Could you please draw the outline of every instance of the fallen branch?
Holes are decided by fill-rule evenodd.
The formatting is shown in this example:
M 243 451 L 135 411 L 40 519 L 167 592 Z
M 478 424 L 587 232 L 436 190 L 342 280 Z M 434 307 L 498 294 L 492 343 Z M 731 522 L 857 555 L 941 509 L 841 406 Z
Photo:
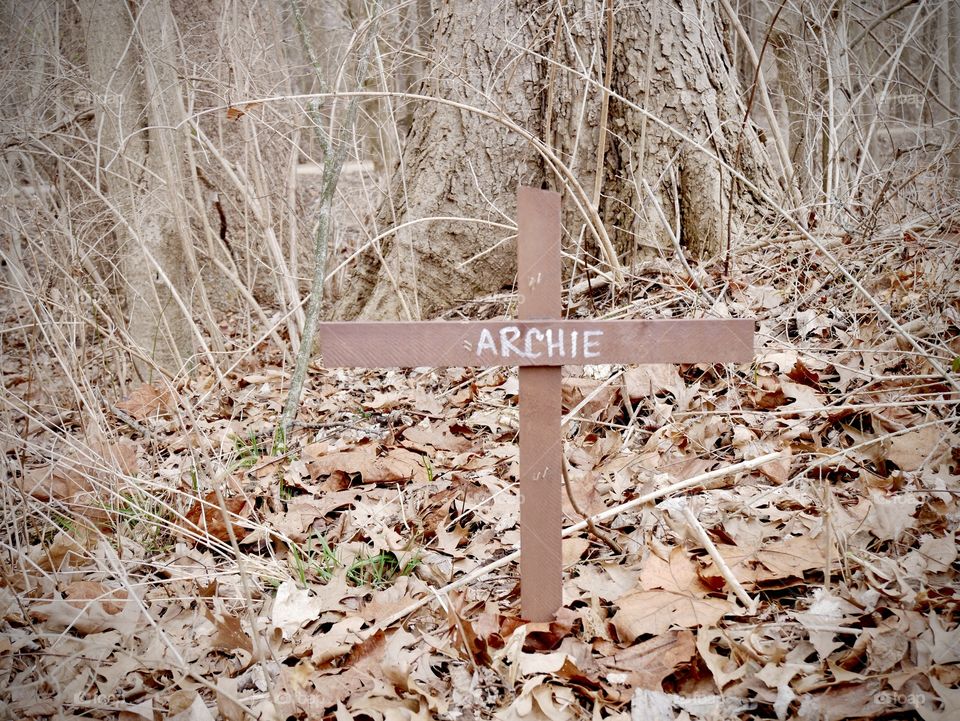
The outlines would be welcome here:
M 757 600 L 750 597 L 740 582 L 735 576 L 700 522 L 692 512 L 684 498 L 674 498 L 664 501 L 661 507 L 668 512 L 674 511 L 679 513 L 711 558 L 723 577 L 746 609 L 748 615 L 755 615 L 757 611 Z
M 567 465 L 565 457 L 561 464 L 562 477 L 568 498 L 573 509 L 577 514 L 582 517 L 587 524 L 588 531 L 606 545 L 617 555 L 621 555 L 623 552 L 619 545 L 604 532 L 600 530 L 586 514 L 579 507 L 572 489 L 567 470 Z

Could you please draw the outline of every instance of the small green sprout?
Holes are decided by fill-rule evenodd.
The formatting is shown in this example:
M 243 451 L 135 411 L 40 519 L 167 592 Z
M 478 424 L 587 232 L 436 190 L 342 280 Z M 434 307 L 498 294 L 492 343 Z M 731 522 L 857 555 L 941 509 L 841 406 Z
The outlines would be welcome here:
M 264 450 L 260 445 L 259 441 L 255 433 L 251 432 L 246 439 L 237 436 L 233 437 L 235 457 L 233 468 L 240 468 L 249 469 L 256 465 L 260 460 L 264 454 Z
M 383 588 L 402 576 L 410 575 L 420 563 L 420 556 L 416 555 L 402 565 L 395 553 L 386 550 L 369 557 L 361 553 L 347 569 L 346 578 L 356 586 L 369 585 L 378 588 Z

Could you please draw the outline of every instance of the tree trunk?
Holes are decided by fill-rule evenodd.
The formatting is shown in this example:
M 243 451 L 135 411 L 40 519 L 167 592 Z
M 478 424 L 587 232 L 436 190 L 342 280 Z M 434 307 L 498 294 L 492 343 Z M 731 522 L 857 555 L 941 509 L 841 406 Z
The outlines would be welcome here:
M 813 198 L 818 165 L 813 156 L 813 148 L 817 135 L 811 109 L 819 99 L 813 91 L 816 83 L 809 45 L 805 39 L 806 31 L 802 14 L 793 8 L 784 7 L 771 34 L 771 45 L 776 59 L 778 87 L 786 109 L 789 152 L 801 198 L 808 201 Z
M 740 87 L 724 46 L 721 23 L 711 3 L 658 3 L 642 3 L 618 20 L 614 91 L 638 104 L 661 120 L 691 137 L 700 147 L 679 140 L 674 133 L 622 103 L 613 103 L 611 116 L 618 140 L 608 153 L 606 217 L 613 219 L 621 235 L 621 252 L 640 244 L 655 250 L 667 247 L 667 233 L 649 206 L 649 198 L 637 193 L 637 184 L 646 178 L 670 222 L 680 229 L 680 240 L 694 255 L 709 256 L 726 248 L 731 175 L 711 154 L 725 161 L 777 197 L 782 193 L 773 188 L 772 170 L 751 123 L 743 127 L 744 107 L 738 103 Z M 742 191 L 735 199 L 732 228 L 736 239 L 740 222 L 753 214 L 754 200 L 751 193 Z M 759 102 L 750 112 L 760 112 Z
M 941 18 L 938 48 L 938 65 L 939 71 L 937 81 L 938 91 L 945 106 L 956 108 L 960 105 L 960 8 L 957 3 L 950 0 L 944 0 L 940 10 Z M 948 175 L 952 178 L 960 178 L 960 118 L 954 116 L 946 118 L 944 122 L 947 127 L 947 137 L 952 139 L 951 148 L 947 154 Z
M 847 12 L 843 2 L 836 2 L 832 7 L 821 34 L 821 42 L 825 45 L 823 53 L 825 64 L 820 90 L 825 106 L 821 145 L 823 174 L 822 189 L 825 206 L 824 215 L 827 219 L 841 222 L 849 219 L 851 210 L 853 170 L 859 158 L 853 156 L 855 152 L 863 152 L 854 141 L 855 130 L 851 104 L 852 91 L 850 73 L 850 63 Z
M 267 4 L 247 2 L 194 3 L 187 0 L 152 0 L 127 4 L 113 0 L 84 0 L 80 4 L 84 50 L 94 108 L 95 182 L 109 205 L 126 300 L 126 325 L 137 355 L 148 357 L 170 374 L 190 367 L 194 340 L 214 368 L 224 357 L 223 335 L 213 315 L 213 305 L 235 308 L 238 290 L 265 326 L 269 321 L 256 296 L 294 310 L 286 320 L 289 344 L 297 344 L 300 292 L 290 266 L 296 256 L 298 238 L 290 157 L 300 152 L 275 132 L 262 131 L 254 106 L 208 113 L 208 107 L 290 92 L 289 73 L 283 70 L 278 16 Z M 137 372 L 144 377 L 150 370 L 138 361 Z M 207 332 L 200 334 L 194 316 Z
M 669 237 L 641 181 L 646 178 L 661 209 L 690 252 L 709 256 L 726 245 L 731 175 L 711 154 L 737 167 L 766 190 L 775 192 L 767 159 L 750 122 L 741 130 L 745 109 L 739 104 L 738 83 L 723 42 L 721 22 L 709 5 L 683 0 L 614 4 L 611 14 L 604 0 L 591 0 L 578 9 L 519 0 L 480 0 L 472 3 L 445 3 L 437 16 L 435 55 L 422 93 L 479 108 L 515 124 L 542 140 L 570 171 L 567 180 L 557 177 L 534 146 L 506 125 L 466 109 L 426 102 L 419 109 L 374 231 L 385 239 L 362 255 L 351 276 L 351 288 L 332 309 L 335 318 L 429 318 L 464 301 L 513 284 L 516 250 L 509 230 L 498 226 L 512 224 L 517 184 L 547 185 L 564 191 L 565 248 L 576 257 L 597 255 L 592 222 L 577 210 L 574 195 L 600 217 L 622 261 L 642 252 L 664 252 Z M 740 183 L 734 205 L 733 232 L 756 205 Z M 607 53 L 612 50 L 609 109 L 605 116 L 603 90 L 608 74 Z M 692 138 L 693 144 L 684 141 L 638 108 Z M 568 186 L 571 179 L 583 190 L 575 195 Z
M 179 305 L 186 296 L 183 282 L 186 277 L 183 239 L 177 226 L 178 205 L 171 202 L 177 189 L 164 192 L 176 171 L 170 164 L 181 163 L 177 140 L 169 128 L 170 114 L 178 112 L 170 92 L 177 92 L 173 69 L 161 60 L 147 60 L 144 73 L 135 40 L 138 36 L 154 52 L 162 55 L 174 36 L 169 8 L 164 0 L 149 1 L 138 19 L 139 34 L 134 35 L 132 18 L 126 5 L 109 0 L 88 0 L 81 4 L 87 57 L 99 142 L 98 165 L 101 184 L 106 190 L 116 218 L 115 231 L 126 289 L 129 336 L 140 352 L 168 372 L 178 373 L 192 357 L 190 322 Z M 138 372 L 147 379 L 151 369 L 137 361 Z

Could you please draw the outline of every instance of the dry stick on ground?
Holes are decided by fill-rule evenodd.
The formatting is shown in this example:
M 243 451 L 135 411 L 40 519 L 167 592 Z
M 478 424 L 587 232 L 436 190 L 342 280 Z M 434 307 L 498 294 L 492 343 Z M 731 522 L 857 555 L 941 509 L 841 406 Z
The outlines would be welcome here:
M 682 518 L 712 559 L 715 565 L 734 593 L 747 610 L 748 615 L 756 615 L 758 603 L 756 599 L 751 598 L 734 574 L 707 533 L 706 530 L 690 509 L 685 498 L 670 498 L 661 503 L 660 507 L 668 513 L 678 513 Z
M 565 458 L 563 458 L 561 464 L 562 477 L 568 498 L 573 509 L 578 515 L 582 517 L 587 525 L 587 529 L 597 538 L 608 546 L 615 554 L 620 555 L 623 553 L 622 548 L 604 532 L 599 529 L 594 523 L 592 519 L 583 512 L 578 505 L 570 483 L 567 467 L 567 463 Z
M 313 121 L 315 130 L 324 152 L 320 208 L 315 237 L 314 260 L 315 264 L 308 306 L 294 371 L 280 420 L 279 427 L 284 442 L 298 411 L 307 369 L 313 353 L 313 343 L 322 302 L 332 205 L 346 153 L 347 145 L 342 131 L 339 138 L 333 138 L 333 127 L 328 134 L 320 123 L 319 109 L 315 107 Z M 314 51 L 305 27 L 301 7 L 298 0 L 292 0 L 291 4 L 298 32 L 318 79 L 322 82 L 321 65 Z M 373 18 L 367 31 L 371 40 L 367 42 L 358 60 L 355 81 L 358 87 L 362 87 L 366 73 L 369 49 L 376 34 L 379 17 L 379 3 L 372 7 Z M 360 96 L 352 96 L 349 101 L 343 130 L 351 128 L 355 123 L 360 101 Z
M 781 458 L 785 452 L 779 451 L 766 454 L 756 458 L 697 475 L 646 494 L 592 516 L 587 519 L 595 523 L 618 516 L 627 511 L 679 491 L 686 490 L 735 473 L 751 470 Z M 435 589 L 433 595 L 425 596 L 398 612 L 387 617 L 372 627 L 371 632 L 385 629 L 426 605 L 439 595 L 445 595 L 519 559 L 521 551 L 517 550 L 473 571 L 439 589 Z M 568 537 L 588 527 L 586 519 L 564 529 L 562 533 L 562 537 Z

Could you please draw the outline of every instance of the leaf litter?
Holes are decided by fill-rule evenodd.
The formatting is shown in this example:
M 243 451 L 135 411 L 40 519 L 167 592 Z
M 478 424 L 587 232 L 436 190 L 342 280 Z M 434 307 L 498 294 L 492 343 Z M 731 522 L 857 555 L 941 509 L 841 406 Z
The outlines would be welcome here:
M 136 385 L 110 398 L 106 381 L 96 422 L 84 423 L 54 387 L 38 388 L 25 347 L 5 349 L 4 392 L 14 435 L 5 434 L 5 566 L 0 587 L 0 709 L 10 718 L 238 719 L 250 718 L 407 719 L 734 719 L 959 718 L 960 622 L 957 611 L 957 396 L 951 385 L 897 338 L 862 298 L 821 282 L 831 272 L 817 252 L 786 253 L 768 247 L 737 263 L 752 273 L 733 277 L 720 314 L 759 318 L 756 361 L 742 366 L 696 365 L 566 369 L 563 395 L 570 485 L 578 504 L 564 503 L 567 526 L 597 514 L 691 477 L 776 452 L 761 466 L 678 491 L 712 547 L 674 506 L 652 501 L 613 515 L 602 525 L 623 551 L 618 554 L 586 530 L 564 539 L 564 606 L 553 623 L 528 623 L 519 615 L 517 565 L 510 560 L 518 546 L 517 379 L 509 369 L 313 370 L 294 434 L 283 440 L 272 433 L 287 381 L 279 351 L 266 346 L 229 374 L 221 390 L 203 366 L 187 381 Z M 866 284 L 948 367 L 960 354 L 959 280 L 932 260 L 948 240 L 932 232 L 905 248 L 889 243 L 890 258 L 911 253 L 911 270 L 879 271 Z M 711 315 L 665 261 L 644 267 L 644 298 L 609 297 L 601 286 L 572 301 L 571 314 L 638 317 Z M 752 615 L 731 583 L 759 603 Z M 493 300 L 481 314 L 507 313 Z

